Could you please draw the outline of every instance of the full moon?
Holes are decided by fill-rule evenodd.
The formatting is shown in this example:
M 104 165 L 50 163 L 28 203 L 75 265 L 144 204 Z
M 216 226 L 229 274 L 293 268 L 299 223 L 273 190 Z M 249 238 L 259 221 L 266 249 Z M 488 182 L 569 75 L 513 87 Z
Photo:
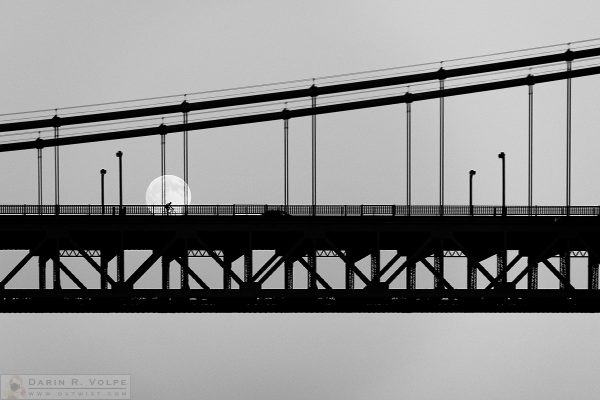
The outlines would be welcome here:
M 171 203 L 174 207 L 175 212 L 179 212 L 177 205 L 184 205 L 184 194 L 187 190 L 187 204 L 191 204 L 191 191 L 185 180 L 173 175 L 164 175 L 165 187 L 165 196 L 166 202 L 163 204 L 162 197 L 162 176 L 155 178 L 149 185 L 146 191 L 146 204 L 149 206 L 163 206 L 167 203 Z

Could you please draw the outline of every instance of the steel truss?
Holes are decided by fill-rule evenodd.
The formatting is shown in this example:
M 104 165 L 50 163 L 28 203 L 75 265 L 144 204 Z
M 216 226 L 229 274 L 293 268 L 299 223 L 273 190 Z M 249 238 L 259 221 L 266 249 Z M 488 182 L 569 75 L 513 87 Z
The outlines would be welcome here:
M 27 250 L 21 261 L 0 275 L 0 312 L 97 311 L 277 311 L 396 311 L 400 312 L 421 311 L 600 311 L 598 273 L 600 257 L 600 228 L 597 217 L 381 217 L 293 217 L 269 218 L 242 215 L 213 217 L 189 216 L 170 219 L 161 225 L 154 224 L 153 217 L 133 216 L 88 217 L 84 216 L 0 216 L 0 250 Z M 576 288 L 571 280 L 573 256 L 587 259 L 587 285 Z M 35 268 L 39 269 L 37 287 L 16 287 L 14 278 L 26 268 Z M 538 289 L 539 268 L 548 270 L 555 277 L 556 289 Z M 148 254 L 140 264 L 126 263 L 128 252 L 144 249 Z M 160 279 L 154 279 L 152 289 L 139 283 L 154 269 L 160 269 Z M 63 259 L 77 257 L 85 261 L 86 266 L 66 266 Z M 83 268 L 92 267 L 97 279 L 82 279 Z M 200 266 L 190 260 L 201 256 L 207 260 Z M 217 284 L 213 283 L 215 266 L 221 273 Z M 430 284 L 426 287 L 418 277 L 428 275 Z M 52 269 L 49 280 L 46 271 L 49 262 Z M 464 277 L 457 283 L 456 270 Z M 172 275 L 179 276 L 179 282 L 172 282 Z M 303 273 L 307 279 L 293 279 Z M 449 258 L 462 257 L 451 264 Z

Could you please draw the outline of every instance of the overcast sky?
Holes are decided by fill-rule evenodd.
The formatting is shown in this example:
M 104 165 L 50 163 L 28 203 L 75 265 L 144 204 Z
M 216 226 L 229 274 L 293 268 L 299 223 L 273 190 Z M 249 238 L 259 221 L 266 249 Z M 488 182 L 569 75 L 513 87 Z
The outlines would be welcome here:
M 0 315 L 0 369 L 4 373 L 130 373 L 135 398 L 290 399 L 396 399 L 565 398 L 594 396 L 600 320 L 596 315 L 261 315 L 76 315 Z M 64 1 L 58 2 L 6 1 L 0 2 L 0 114 L 193 92 L 407 65 L 588 39 L 599 37 L 597 1 L 475 1 L 447 1 L 187 1 Z M 500 150 L 507 153 L 508 204 L 527 203 L 527 88 L 513 89 L 452 99 L 446 101 L 446 198 L 449 205 L 468 202 L 468 169 L 477 169 L 475 203 L 500 203 Z M 318 117 L 318 202 L 339 204 L 403 204 L 405 197 L 405 105 Z M 190 184 L 195 204 L 282 203 L 282 123 L 278 122 L 190 133 Z M 107 202 L 118 202 L 115 151 L 124 151 L 125 203 L 143 203 L 147 185 L 160 174 L 158 137 L 66 147 L 61 150 L 61 203 L 99 203 L 99 169 L 107 168 Z M 535 86 L 535 204 L 564 204 L 565 82 Z M 600 187 L 597 183 L 600 77 L 588 77 L 573 81 L 573 204 L 600 204 Z M 413 205 L 437 203 L 437 101 L 413 105 Z M 35 150 L 0 154 L 0 185 L 4 188 L 2 204 L 34 204 L 37 200 Z M 291 120 L 291 203 L 310 203 L 310 120 Z M 168 135 L 167 173 L 182 176 L 181 136 Z M 51 150 L 44 151 L 44 201 L 53 202 Z

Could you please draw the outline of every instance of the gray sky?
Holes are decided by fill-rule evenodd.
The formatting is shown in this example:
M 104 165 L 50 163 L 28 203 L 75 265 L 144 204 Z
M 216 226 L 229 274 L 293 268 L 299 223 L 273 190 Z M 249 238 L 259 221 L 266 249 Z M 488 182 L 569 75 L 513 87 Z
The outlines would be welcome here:
M 594 376 L 600 319 L 595 315 L 156 315 L 55 315 L 0 315 L 0 369 L 7 373 L 131 373 L 134 397 L 153 399 L 168 397 L 230 399 L 265 398 L 423 399 L 538 398 L 590 397 L 595 393 Z M 590 1 L 368 1 L 272 1 L 238 2 L 74 1 L 50 2 L 5 1 L 0 4 L 0 92 L 0 113 L 5 113 L 176 94 L 421 63 L 598 37 L 598 3 Z M 507 152 L 508 203 L 526 204 L 527 91 L 525 87 L 452 99 L 446 102 L 447 134 L 446 197 L 449 204 L 467 203 L 467 170 L 477 169 L 475 201 L 483 205 L 500 202 L 499 151 Z M 318 118 L 319 203 L 404 204 L 405 106 L 396 106 Z M 282 203 L 281 122 L 191 133 L 190 185 L 195 203 Z M 86 204 L 99 202 L 99 169 L 107 168 L 107 202 L 117 202 L 116 150 L 125 151 L 125 203 L 143 203 L 146 187 L 160 172 L 158 137 L 63 148 L 61 152 L 62 203 Z M 535 204 L 561 204 L 564 200 L 565 83 L 561 82 L 535 87 Z M 600 204 L 600 188 L 596 183 L 599 116 L 597 105 L 600 77 L 576 79 L 573 84 L 573 204 Z M 413 204 L 437 203 L 437 101 L 413 105 Z M 35 151 L 0 154 L 2 203 L 35 203 L 37 199 Z M 310 203 L 310 121 L 291 121 L 291 203 Z M 180 136 L 168 136 L 167 173 L 182 176 Z M 45 151 L 45 203 L 53 202 L 51 151 Z

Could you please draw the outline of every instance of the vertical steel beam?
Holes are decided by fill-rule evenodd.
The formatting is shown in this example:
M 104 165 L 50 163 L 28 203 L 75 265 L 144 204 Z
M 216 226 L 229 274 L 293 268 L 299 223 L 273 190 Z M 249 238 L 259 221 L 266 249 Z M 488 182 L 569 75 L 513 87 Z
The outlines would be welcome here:
M 251 233 L 248 238 L 248 246 L 243 256 L 244 258 L 244 282 L 248 283 L 252 282 L 253 270 L 253 261 L 252 238 Z
M 39 255 L 38 259 L 39 263 L 39 289 L 46 289 L 46 269 L 47 257 L 44 255 Z
M 293 261 L 289 260 L 285 260 L 287 261 L 284 261 L 284 271 L 285 289 L 293 289 Z
M 53 289 L 62 289 L 61 280 L 61 274 L 59 264 L 60 258 L 59 253 L 57 248 L 52 258 L 53 262 Z
M 310 267 L 311 267 L 311 271 L 307 271 L 307 285 L 308 289 L 317 289 L 317 282 L 316 275 L 310 272 L 313 271 L 317 271 L 316 243 L 312 238 L 311 244 L 308 250 L 307 257 L 307 261 Z
M 380 241 L 380 237 L 379 233 L 376 233 L 374 243 L 374 247 L 371 252 L 371 282 L 376 283 L 380 282 L 380 278 L 381 262 L 380 263 L 381 256 Z
M 169 289 L 170 287 L 170 260 L 167 255 L 163 255 L 162 257 L 161 255 L 161 266 L 162 288 L 164 289 Z
M 497 282 L 503 283 L 507 281 L 507 278 L 505 274 L 506 268 L 506 262 L 507 256 L 506 249 L 504 246 L 502 249 L 498 251 L 497 258 L 497 276 L 501 278 Z
M 434 255 L 434 268 L 443 278 L 444 274 L 444 264 L 443 247 L 440 246 L 440 249 L 437 250 Z M 442 279 L 435 275 L 434 280 L 434 288 L 439 290 L 444 289 L 444 285 Z
M 560 272 L 563 277 L 569 282 L 570 282 L 570 252 L 567 247 L 567 249 L 563 251 L 560 255 Z M 565 285 L 561 280 L 559 286 L 560 289 L 565 289 L 566 287 Z
M 538 263 L 534 261 L 530 256 L 527 261 L 530 266 L 529 273 L 528 271 L 527 277 L 528 281 L 527 282 L 527 287 L 528 289 L 533 290 L 538 289 Z
M 380 276 L 379 278 L 380 270 L 380 253 L 379 249 L 377 249 L 372 252 L 371 257 L 371 282 L 375 283 L 380 281 Z
M 569 77 L 567 80 L 567 92 L 566 129 L 566 203 L 567 215 L 570 215 L 571 195 L 571 126 L 572 86 L 571 78 Z M 571 71 L 572 67 L 572 59 L 567 59 L 567 71 Z
M 529 102 L 528 119 L 528 215 L 532 215 L 533 197 L 533 84 L 528 84 L 528 98 Z
M 407 215 L 411 216 L 411 103 L 407 101 L 406 106 L 406 124 L 407 141 L 406 145 L 407 159 L 407 164 L 406 171 L 407 175 L 406 184 L 407 185 L 406 190 Z
M 307 261 L 312 270 L 316 272 L 317 268 L 317 260 L 316 253 L 315 249 L 310 249 L 308 254 L 307 257 Z M 308 289 L 317 289 L 317 284 L 316 275 L 312 273 L 308 270 L 307 273 Z
M 346 262 L 345 265 L 345 288 L 348 289 L 354 289 L 354 272 L 352 269 L 350 262 Z
M 599 285 L 598 276 L 599 264 L 598 259 L 592 256 L 588 252 L 588 289 L 593 290 L 599 290 Z
M 184 240 L 183 244 L 183 248 L 181 252 L 181 275 L 180 273 L 181 281 L 181 289 L 190 289 L 189 282 L 189 275 L 188 270 L 189 266 L 188 245 L 187 240 Z
M 109 256 L 109 255 L 106 250 L 102 249 L 100 253 L 100 267 L 101 271 L 100 280 L 100 288 L 103 289 L 108 289 L 108 281 L 106 278 L 108 274 L 108 264 L 112 256 Z
M 117 280 L 118 284 L 121 284 L 125 282 L 125 278 L 124 255 L 124 241 L 123 234 L 121 234 L 119 245 L 117 252 Z
M 416 287 L 416 262 L 413 262 L 409 263 L 406 269 L 406 288 L 409 289 L 415 289 Z
M 477 289 L 477 269 L 474 262 L 471 258 L 467 258 L 467 287 L 469 290 L 473 290 Z
M 247 282 L 251 282 L 252 280 L 253 266 L 253 262 L 252 257 L 253 253 L 252 249 L 249 249 L 244 255 L 244 281 Z
M 117 254 L 117 282 L 120 283 L 124 283 L 125 279 L 124 274 L 125 276 L 124 269 L 124 250 L 120 249 Z
M 232 278 L 230 273 L 233 267 L 233 257 L 232 257 L 230 252 L 224 249 L 223 254 L 223 261 L 224 265 L 223 272 L 223 289 L 231 289 L 231 284 Z

